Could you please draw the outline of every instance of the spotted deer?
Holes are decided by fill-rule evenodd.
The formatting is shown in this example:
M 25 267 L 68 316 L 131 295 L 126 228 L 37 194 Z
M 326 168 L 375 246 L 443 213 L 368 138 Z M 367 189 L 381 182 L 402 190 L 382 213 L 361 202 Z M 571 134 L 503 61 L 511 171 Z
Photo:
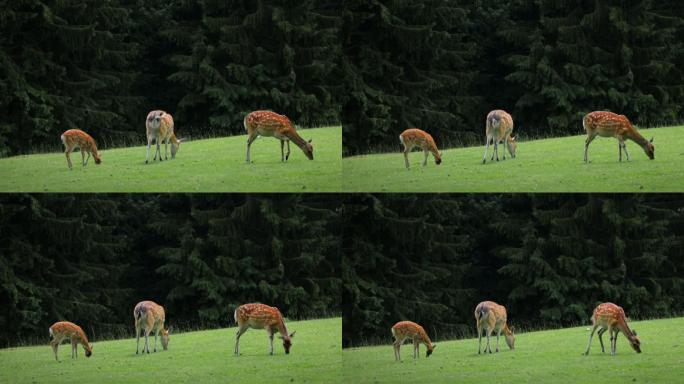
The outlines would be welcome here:
M 627 151 L 625 140 L 628 139 L 633 141 L 641 146 L 648 157 L 653 161 L 654 155 L 653 137 L 650 141 L 645 139 L 632 125 L 626 116 L 604 111 L 595 111 L 584 116 L 583 121 L 583 126 L 587 134 L 584 153 L 584 163 L 588 162 L 588 149 L 589 145 L 597 135 L 603 137 L 613 137 L 618 140 L 619 148 L 619 161 L 622 162 L 622 151 L 624 150 L 628 162 L 630 157 Z
M 484 351 L 491 353 L 490 337 L 493 332 L 497 332 L 496 348 L 496 352 L 499 352 L 499 338 L 503 330 L 506 342 L 510 349 L 514 349 L 515 337 L 512 329 L 507 326 L 507 315 L 506 308 L 503 306 L 491 301 L 485 301 L 477 304 L 474 315 L 475 316 L 479 342 L 478 351 L 479 355 L 481 352 L 482 331 L 486 332 L 487 342 Z
M 136 349 L 136 354 L 139 354 L 139 342 L 141 332 L 144 333 L 145 341 L 143 348 L 143 353 L 150 353 L 149 349 L 148 340 L 149 335 L 152 331 L 155 337 L 154 340 L 154 352 L 156 352 L 157 337 L 161 332 L 161 343 L 164 350 L 168 349 L 170 329 L 165 329 L 164 325 L 165 321 L 165 311 L 163 307 L 152 301 L 142 301 L 135 306 L 133 311 L 135 324 L 137 346 Z
M 270 341 L 270 355 L 274 354 L 273 344 L 274 336 L 276 332 L 280 333 L 279 338 L 283 340 L 283 346 L 286 354 L 289 354 L 292 344 L 292 338 L 296 331 L 289 334 L 281 313 L 278 308 L 258 303 L 240 305 L 234 312 L 234 318 L 238 326 L 234 351 L 236 356 L 240 355 L 239 344 L 240 337 L 250 328 L 257 329 L 265 329 L 268 334 Z
M 391 329 L 392 334 L 395 340 L 393 344 L 396 361 L 401 361 L 400 354 L 400 348 L 406 339 L 411 339 L 414 347 L 414 352 L 413 356 L 415 360 L 419 354 L 419 347 L 421 343 L 426 345 L 427 349 L 426 353 L 426 357 L 429 357 L 433 352 L 436 345 L 432 343 L 422 326 L 410 321 L 400 321 L 394 325 Z
M 65 147 L 65 155 L 69 169 L 72 169 L 72 163 L 70 157 L 70 155 L 76 147 L 80 148 L 82 157 L 82 166 L 86 166 L 88 161 L 92 155 L 96 164 L 101 164 L 101 158 L 97 150 L 97 146 L 93 138 L 82 130 L 76 129 L 71 129 L 64 132 L 61 136 L 61 140 Z M 86 160 L 85 156 L 86 152 L 88 156 Z
M 164 159 L 168 161 L 168 144 L 171 143 L 171 151 L 172 159 L 174 159 L 177 152 L 183 139 L 177 139 L 174 132 L 174 123 L 172 115 L 169 114 L 161 110 L 154 110 L 148 113 L 146 120 L 147 153 L 145 163 L 147 164 L 149 160 L 150 149 L 152 141 L 156 141 L 156 149 L 153 161 L 157 159 L 157 155 L 159 155 L 159 161 L 162 161 L 162 156 L 160 150 L 161 141 L 165 143 L 165 148 Z
M 408 128 L 400 134 L 399 139 L 404 148 L 403 152 L 405 160 L 405 165 L 408 170 L 410 166 L 408 158 L 408 155 L 414 147 L 418 147 L 422 149 L 424 153 L 424 159 L 423 166 L 427 166 L 428 153 L 432 153 L 437 165 L 441 164 L 442 159 L 435 142 L 431 135 L 424 131 L 416 128 Z
M 81 344 L 84 349 L 86 357 L 90 357 L 92 354 L 92 345 L 89 344 L 87 336 L 80 326 L 68 321 L 61 321 L 53 324 L 49 329 L 49 333 L 52 338 L 50 343 L 57 361 L 59 361 L 58 356 L 58 348 L 61 342 L 65 339 L 70 339 L 72 350 L 72 358 L 77 358 L 77 345 Z
M 629 341 L 631 346 L 637 353 L 641 353 L 640 345 L 640 341 L 635 331 L 631 330 L 627 324 L 625 313 L 622 307 L 609 302 L 598 305 L 594 310 L 591 318 L 592 322 L 592 330 L 590 336 L 588 345 L 584 355 L 588 355 L 590 350 L 591 343 L 595 330 L 600 327 L 598 334 L 603 354 L 605 352 L 604 345 L 602 340 L 602 336 L 605 331 L 609 331 L 611 346 L 611 355 L 615 355 L 616 351 L 617 334 L 621 331 Z
M 281 161 L 284 162 L 289 159 L 290 151 L 290 141 L 294 142 L 304 153 L 309 160 L 314 160 L 313 151 L 312 140 L 305 141 L 297 132 L 289 118 L 271 111 L 261 110 L 250 112 L 245 118 L 243 123 L 248 135 L 246 158 L 246 162 L 250 164 L 250 152 L 251 144 L 255 141 L 258 136 L 273 137 L 280 140 L 281 146 Z M 287 154 L 284 153 L 284 147 L 287 142 Z
M 503 153 L 503 159 L 506 160 L 506 147 L 513 159 L 516 155 L 517 143 L 515 137 L 511 137 L 514 126 L 513 120 L 510 114 L 502 110 L 493 110 L 487 115 L 486 122 L 486 144 L 482 162 L 485 165 L 488 149 L 491 143 L 493 143 L 494 149 L 491 160 L 492 162 L 496 156 L 496 161 L 499 161 L 498 154 L 498 145 L 501 141 L 505 142 Z

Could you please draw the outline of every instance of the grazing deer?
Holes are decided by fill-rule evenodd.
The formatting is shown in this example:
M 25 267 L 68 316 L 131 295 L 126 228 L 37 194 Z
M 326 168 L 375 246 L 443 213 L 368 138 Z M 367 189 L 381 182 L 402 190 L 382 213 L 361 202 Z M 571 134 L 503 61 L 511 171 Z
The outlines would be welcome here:
M 584 163 L 588 162 L 588 149 L 589 145 L 597 135 L 604 137 L 614 137 L 618 140 L 619 148 L 619 161 L 622 162 L 622 151 L 624 150 L 628 162 L 631 160 L 626 148 L 625 139 L 632 140 L 641 146 L 648 157 L 652 160 L 654 159 L 654 153 L 653 138 L 649 141 L 644 138 L 631 124 L 626 116 L 604 111 L 596 111 L 588 114 L 583 118 L 583 127 L 587 133 L 587 137 L 585 142 Z
M 157 160 L 157 155 L 159 155 L 159 161 L 162 161 L 162 157 L 160 151 L 160 143 L 165 142 L 165 150 L 164 159 L 168 161 L 168 148 L 169 140 L 171 143 L 171 151 L 172 159 L 174 159 L 177 152 L 183 139 L 177 139 L 174 132 L 174 122 L 171 115 L 161 110 L 154 110 L 148 113 L 146 121 L 147 151 L 145 163 L 148 163 L 150 150 L 152 141 L 156 141 L 156 150 L 153 160 Z
M 286 116 L 270 111 L 263 110 L 259 110 L 249 113 L 244 119 L 243 124 L 248 134 L 246 160 L 249 164 L 250 160 L 250 151 L 251 145 L 258 136 L 273 137 L 280 140 L 281 144 L 281 161 L 284 162 L 289 159 L 290 151 L 290 141 L 293 141 L 304 153 L 309 160 L 313 160 L 313 148 L 311 144 L 311 140 L 305 141 L 296 131 L 293 124 Z M 287 154 L 284 153 L 284 148 L 286 142 L 287 144 Z
M 491 355 L 490 337 L 493 332 L 497 332 L 496 348 L 496 352 L 499 352 L 499 338 L 502 331 L 504 331 L 506 342 L 510 349 L 514 349 L 515 337 L 513 331 L 507 326 L 507 313 L 505 307 L 491 301 L 485 301 L 478 304 L 475 310 L 475 316 L 479 341 L 478 354 L 481 354 L 481 343 L 483 330 L 486 332 L 487 342 L 485 349 L 485 354 L 488 350 Z
M 61 136 L 61 140 L 65 147 L 65 153 L 69 169 L 72 169 L 72 161 L 71 163 L 70 155 L 76 147 L 79 147 L 82 157 L 82 165 L 86 166 L 88 161 L 92 155 L 96 164 L 101 164 L 101 159 L 99 153 L 98 153 L 96 144 L 94 140 L 91 136 L 79 129 L 71 129 L 64 132 Z M 88 154 L 88 159 L 84 158 L 86 153 Z
M 484 165 L 486 162 L 487 153 L 490 143 L 493 143 L 494 149 L 491 161 L 493 161 L 496 155 L 496 161 L 499 161 L 498 154 L 498 144 L 503 140 L 505 144 L 503 152 L 503 159 L 506 160 L 506 149 L 507 147 L 512 158 L 515 158 L 517 143 L 511 135 L 514 127 L 513 120 L 510 114 L 502 110 L 493 110 L 487 115 L 486 122 L 486 144 L 482 162 Z
M 258 303 L 240 305 L 234 312 L 234 318 L 239 327 L 236 335 L 235 352 L 235 356 L 239 355 L 239 342 L 240 336 L 246 332 L 249 328 L 258 329 L 266 329 L 270 340 L 270 355 L 274 355 L 273 343 L 274 337 L 274 333 L 279 332 L 280 334 L 279 338 L 283 340 L 283 346 L 286 354 L 289 354 L 292 344 L 292 338 L 296 331 L 291 334 L 289 334 L 281 313 L 278 308 Z
M 394 325 L 391 329 L 392 334 L 395 339 L 393 344 L 396 361 L 401 361 L 400 354 L 400 350 L 401 346 L 406 339 L 410 339 L 413 341 L 414 349 L 413 357 L 416 359 L 419 353 L 419 347 L 421 343 L 425 344 L 427 348 L 426 357 L 429 357 L 432 353 L 436 345 L 432 343 L 422 326 L 410 321 L 400 321 Z
M 67 321 L 61 321 L 53 324 L 49 329 L 49 333 L 52 338 L 51 346 L 55 355 L 55 359 L 59 362 L 58 355 L 58 348 L 60 344 L 64 339 L 69 338 L 71 342 L 72 350 L 72 358 L 77 358 L 77 346 L 79 343 L 84 347 L 86 357 L 90 357 L 92 354 L 92 345 L 89 343 L 86 335 L 82 328 L 75 324 Z
M 588 355 L 590 350 L 591 343 L 595 330 L 600 327 L 598 334 L 602 350 L 605 353 L 604 345 L 602 339 L 602 334 L 607 330 L 609 332 L 611 343 L 611 355 L 615 355 L 616 351 L 617 334 L 621 331 L 629 341 L 631 346 L 637 353 L 641 353 L 640 345 L 640 341 L 635 331 L 631 330 L 627 324 L 625 313 L 622 307 L 612 303 L 602 303 L 595 308 L 592 317 L 592 329 L 588 345 L 584 355 Z
M 424 159 L 423 166 L 427 165 L 428 152 L 431 152 L 437 165 L 441 164 L 442 159 L 435 142 L 431 135 L 424 131 L 416 128 L 411 128 L 402 132 L 399 137 L 401 143 L 404 147 L 403 153 L 404 155 L 406 168 L 409 169 L 409 164 L 408 155 L 414 147 L 418 147 L 422 149 L 424 153 Z
M 134 309 L 134 315 L 136 334 L 137 345 L 135 354 L 139 354 L 139 343 L 141 331 L 144 332 L 145 342 L 143 349 L 143 353 L 147 352 L 149 355 L 148 336 L 153 331 L 155 336 L 154 343 L 154 352 L 156 352 L 157 337 L 161 332 L 161 343 L 164 350 L 168 349 L 170 329 L 164 329 L 165 317 L 165 312 L 163 307 L 152 301 L 142 301 L 137 304 Z

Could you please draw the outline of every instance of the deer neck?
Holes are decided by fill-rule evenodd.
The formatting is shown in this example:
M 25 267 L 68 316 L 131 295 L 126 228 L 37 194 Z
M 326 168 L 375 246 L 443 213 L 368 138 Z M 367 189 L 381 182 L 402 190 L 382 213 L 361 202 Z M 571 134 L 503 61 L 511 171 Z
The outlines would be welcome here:
M 632 127 L 631 131 L 628 133 L 627 138 L 628 138 L 638 144 L 643 148 L 647 148 L 648 143 L 649 143 L 637 130 Z
M 421 340 L 428 348 L 432 348 L 432 343 L 429 337 L 425 331 L 423 331 L 421 332 L 420 333 Z
M 281 334 L 282 337 L 286 339 L 289 338 L 289 334 L 286 326 L 282 317 L 283 316 L 280 316 L 277 326 L 280 334 Z
M 304 150 L 306 147 L 307 142 L 300 136 L 298 134 L 294 128 L 291 128 L 285 135 L 287 136 L 289 140 L 293 142 L 299 147 Z
M 510 329 L 507 325 L 508 324 L 504 324 L 503 329 L 502 329 L 504 333 L 504 334 L 509 336 L 512 335 L 512 331 Z
M 624 318 L 623 318 L 619 320 L 617 325 L 618 327 L 629 340 L 630 338 L 630 340 L 635 337 L 633 333 L 627 324 Z

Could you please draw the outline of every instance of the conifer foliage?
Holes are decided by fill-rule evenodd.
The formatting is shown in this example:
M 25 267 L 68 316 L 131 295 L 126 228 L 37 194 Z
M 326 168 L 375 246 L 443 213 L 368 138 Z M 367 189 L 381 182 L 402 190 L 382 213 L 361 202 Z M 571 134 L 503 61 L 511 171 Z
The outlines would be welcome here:
M 419 321 L 436 338 L 473 335 L 474 329 L 473 309 L 482 300 L 495 300 L 508 308 L 509 322 L 520 327 L 552 327 L 585 324 L 593 308 L 600 302 L 609 301 L 620 303 L 635 319 L 679 314 L 683 305 L 684 269 L 681 254 L 683 239 L 681 229 L 683 202 L 676 196 L 621 195 L 615 196 L 589 195 L 355 195 L 344 202 L 343 291 L 343 340 L 345 347 L 389 339 L 389 327 L 399 320 Z
M 48 328 L 53 322 L 66 319 L 83 325 L 89 333 L 101 337 L 131 335 L 132 308 L 139 301 L 149 299 L 165 305 L 168 322 L 182 329 L 193 329 L 233 325 L 232 314 L 237 305 L 247 302 L 262 302 L 277 306 L 290 318 L 307 318 L 337 315 L 340 311 L 340 250 L 339 199 L 333 196 L 322 196 L 168 195 L 52 195 L 10 195 L 0 198 L 0 301 L 0 345 L 44 339 Z

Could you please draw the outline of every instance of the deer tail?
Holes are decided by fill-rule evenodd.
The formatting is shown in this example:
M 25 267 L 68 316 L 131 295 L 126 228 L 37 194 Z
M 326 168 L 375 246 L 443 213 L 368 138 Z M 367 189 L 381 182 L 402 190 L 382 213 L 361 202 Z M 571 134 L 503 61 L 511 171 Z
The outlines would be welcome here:
M 134 315 L 137 321 L 138 318 L 139 319 L 146 314 L 146 307 L 142 306 L 139 306 L 138 308 L 137 306 L 134 312 Z

